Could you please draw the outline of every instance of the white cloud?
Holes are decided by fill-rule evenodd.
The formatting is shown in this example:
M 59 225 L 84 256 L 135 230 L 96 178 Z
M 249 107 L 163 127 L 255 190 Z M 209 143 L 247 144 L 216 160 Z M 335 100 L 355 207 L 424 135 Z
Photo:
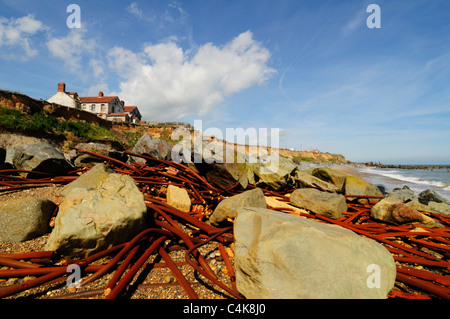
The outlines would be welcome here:
M 92 55 L 98 47 L 95 39 L 89 39 L 85 38 L 86 28 L 70 29 L 66 37 L 59 37 L 51 38 L 46 44 L 52 56 L 63 60 L 66 67 L 73 73 L 85 73 L 82 69 L 82 60 L 88 55 Z M 94 65 L 94 69 L 93 73 L 98 75 L 102 73 L 99 68 L 100 64 L 91 58 L 89 64 L 90 70 Z
M 135 15 L 140 18 L 142 18 L 143 17 L 143 13 L 141 9 L 138 8 L 138 6 L 136 2 L 132 2 L 126 9 L 127 9 L 127 11 Z
M 27 60 L 37 55 L 38 50 L 32 47 L 32 36 L 39 32 L 47 29 L 47 27 L 40 21 L 34 18 L 31 14 L 17 19 L 13 18 L 8 19 L 0 16 L 0 48 L 1 50 L 0 57 L 9 60 Z
M 110 66 L 117 71 L 120 79 L 120 97 L 134 105 L 138 105 L 144 116 L 149 120 L 174 120 L 193 115 L 205 115 L 229 96 L 252 86 L 263 84 L 275 71 L 266 65 L 270 57 L 270 52 L 259 43 L 254 40 L 251 31 L 246 31 L 221 47 L 208 43 L 199 47 L 195 54 L 189 54 L 172 41 L 156 44 L 146 44 L 142 52 L 136 53 L 120 47 L 116 47 L 109 52 Z

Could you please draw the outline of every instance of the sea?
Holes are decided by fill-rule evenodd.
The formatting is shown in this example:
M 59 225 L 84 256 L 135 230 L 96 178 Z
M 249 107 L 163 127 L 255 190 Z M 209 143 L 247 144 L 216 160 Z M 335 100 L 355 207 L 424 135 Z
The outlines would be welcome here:
M 430 189 L 435 191 L 443 197 L 450 201 L 450 166 L 423 165 L 427 168 L 390 168 L 368 167 L 363 167 L 355 168 L 364 178 L 367 181 L 378 186 L 380 184 L 385 186 L 387 192 L 391 192 L 395 188 L 401 188 L 406 185 L 418 195 L 421 192 L 427 189 Z

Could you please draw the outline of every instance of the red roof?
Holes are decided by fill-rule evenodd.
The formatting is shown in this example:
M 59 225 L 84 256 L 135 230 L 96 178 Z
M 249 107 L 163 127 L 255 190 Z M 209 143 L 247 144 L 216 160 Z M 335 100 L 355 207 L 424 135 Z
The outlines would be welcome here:
M 129 113 L 133 111 L 136 107 L 137 106 L 124 106 L 124 108 L 125 112 Z
M 116 98 L 119 98 L 116 96 L 106 96 L 98 97 L 100 96 L 96 96 L 94 97 L 79 97 L 82 103 L 108 103 L 110 102 Z

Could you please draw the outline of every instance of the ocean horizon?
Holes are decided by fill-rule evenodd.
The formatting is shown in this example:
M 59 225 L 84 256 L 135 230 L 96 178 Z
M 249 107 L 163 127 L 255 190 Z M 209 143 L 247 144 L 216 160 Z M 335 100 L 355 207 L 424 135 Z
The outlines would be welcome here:
M 388 193 L 396 188 L 400 188 L 407 186 L 418 195 L 423 191 L 429 189 L 434 191 L 448 200 L 450 200 L 450 165 L 425 164 L 421 165 L 414 164 L 414 165 L 403 164 L 396 167 L 378 167 L 372 166 L 358 167 L 354 168 L 365 180 L 376 185 L 383 185 Z M 412 168 L 399 168 L 402 167 L 407 167 L 409 166 Z M 428 167 L 426 168 L 417 168 L 419 167 Z

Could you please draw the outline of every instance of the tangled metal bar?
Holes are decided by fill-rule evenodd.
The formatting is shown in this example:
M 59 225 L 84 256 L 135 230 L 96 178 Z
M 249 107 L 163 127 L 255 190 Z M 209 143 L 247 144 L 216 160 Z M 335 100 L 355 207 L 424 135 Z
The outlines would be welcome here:
M 0 269 L 0 279 L 33 276 L 37 278 L 7 286 L 0 284 L 0 298 L 11 297 L 20 297 L 19 293 L 41 285 L 51 290 L 51 285 L 67 279 L 67 265 L 78 264 L 83 271 L 82 288 L 106 275 L 112 274 L 105 287 L 86 291 L 75 291 L 59 297 L 64 298 L 87 298 L 95 296 L 110 299 L 123 297 L 134 278 L 146 267 L 150 256 L 159 255 L 164 262 L 152 267 L 168 267 L 189 298 L 199 298 L 193 286 L 202 284 L 189 282 L 178 267 L 188 265 L 197 273 L 224 291 L 228 298 L 242 298 L 237 289 L 235 272 L 232 261 L 225 248 L 234 241 L 233 227 L 217 228 L 207 223 L 208 216 L 223 199 L 244 191 L 238 182 L 229 188 L 224 189 L 183 164 L 128 152 L 124 154 L 145 159 L 147 164 L 125 163 L 113 158 L 84 150 L 75 149 L 80 153 L 96 157 L 105 162 L 116 173 L 130 175 L 136 182 L 144 197 L 150 219 L 148 227 L 129 241 L 104 250 L 84 259 L 66 260 L 53 251 L 42 251 L 19 254 L 0 253 L 0 265 L 7 269 Z M 444 229 L 417 228 L 413 224 L 393 225 L 373 220 L 370 216 L 370 211 L 374 204 L 371 200 L 384 198 L 379 196 L 346 195 L 348 207 L 342 218 L 335 220 L 311 212 L 299 213 L 288 207 L 274 209 L 346 228 L 380 243 L 392 254 L 397 265 L 396 287 L 389 294 L 390 298 L 420 299 L 433 298 L 449 298 L 450 242 L 450 217 L 432 212 L 421 212 L 445 225 Z M 79 169 L 62 176 L 51 176 L 45 173 L 32 172 L 37 179 L 15 176 L 21 173 L 31 173 L 27 171 L 9 169 L 0 171 L 0 193 L 50 185 L 66 185 L 90 169 Z M 202 255 L 199 248 L 211 242 L 217 243 L 221 261 L 225 263 L 231 286 L 221 281 L 211 268 L 207 258 Z M 186 213 L 168 205 L 165 198 L 164 189 L 168 185 L 174 185 L 186 189 L 192 200 L 192 212 Z M 280 191 L 262 189 L 266 196 L 275 196 L 279 201 L 290 203 L 289 195 L 294 189 L 284 189 Z M 185 262 L 175 262 L 168 253 L 173 243 L 185 251 Z M 368 198 L 368 204 L 364 205 L 352 202 L 356 198 Z M 164 284 L 137 284 L 139 288 L 144 289 Z M 101 259 L 108 256 L 108 261 L 98 264 Z M 255 185 L 248 185 L 247 189 L 254 189 Z

